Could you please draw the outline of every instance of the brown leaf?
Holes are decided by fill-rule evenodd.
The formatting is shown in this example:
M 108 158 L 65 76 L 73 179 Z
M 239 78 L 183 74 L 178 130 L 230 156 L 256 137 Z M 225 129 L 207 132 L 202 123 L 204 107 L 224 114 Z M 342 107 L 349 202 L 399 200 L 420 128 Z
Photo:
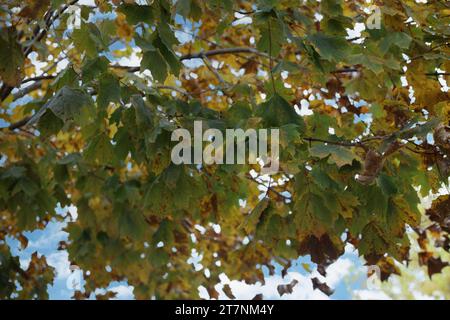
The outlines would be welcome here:
M 445 157 L 439 154 L 437 156 L 436 154 L 435 160 L 439 171 L 442 176 L 443 176 L 444 180 L 450 175 L 450 159 L 449 157 L 443 158 Z
M 435 241 L 435 243 L 436 247 L 440 247 L 444 249 L 445 251 L 449 252 L 450 250 L 450 238 L 447 236 L 443 236 L 443 239 L 439 239 Z
M 28 238 L 27 238 L 22 234 L 21 233 L 18 237 L 19 243 L 20 241 L 21 248 L 22 250 L 26 249 L 26 248 L 28 245 Z
M 279 285 L 277 286 L 277 290 L 280 296 L 281 296 L 284 294 L 290 294 L 293 292 L 293 288 L 298 284 L 298 281 L 294 279 L 291 283 L 284 285 Z
M 328 93 L 326 94 L 328 98 L 332 98 L 334 97 L 336 93 L 343 93 L 345 92 L 345 88 L 342 86 L 342 82 L 334 77 L 327 81 L 326 86 Z
M 263 300 L 263 294 L 257 294 L 256 296 L 251 299 L 253 300 Z
M 329 287 L 326 283 L 322 283 L 318 278 L 313 278 L 312 280 L 313 288 L 314 290 L 318 289 L 328 296 L 329 296 L 334 293 L 334 290 Z
M 209 287 L 208 286 L 207 291 L 209 295 L 210 299 L 217 299 L 219 298 L 219 294 L 215 288 L 213 287 Z
M 442 230 L 447 231 L 445 232 L 450 232 L 450 195 L 442 195 L 433 201 L 431 208 L 426 211 L 426 215 L 434 222 L 438 223 Z
M 275 273 L 275 267 L 273 265 L 269 264 L 268 264 L 266 266 L 268 269 L 270 277 L 271 275 L 272 277 Z
M 381 257 L 377 264 L 380 269 L 380 275 L 381 281 L 385 281 L 393 274 L 401 275 L 400 274 L 400 270 L 396 265 L 394 260 L 390 257 Z
M 367 185 L 372 183 L 377 177 L 383 167 L 384 159 L 380 153 L 376 151 L 371 149 L 366 153 L 363 172 L 357 176 L 357 180 L 361 183 Z
M 328 267 L 323 264 L 318 264 L 317 269 L 317 270 L 319 273 L 320 274 L 325 277 L 326 275 L 326 268 Z
M 343 254 L 344 248 L 337 243 L 333 242 L 327 234 L 320 236 L 320 239 L 312 235 L 305 238 L 300 244 L 299 253 L 304 255 L 309 254 L 311 255 L 311 259 L 313 263 L 328 265 L 332 263 L 342 254 Z
M 422 265 L 427 265 L 428 274 L 430 278 L 435 274 L 441 272 L 443 268 L 449 266 L 449 262 L 443 262 L 440 257 L 437 258 L 433 257 L 433 252 L 423 251 L 418 254 L 419 261 L 419 265 L 424 266 Z
M 241 67 L 242 68 L 245 70 L 245 74 L 252 74 L 256 73 L 259 65 L 257 61 L 255 60 L 248 60 L 248 61 L 244 63 Z
M 111 291 L 107 291 L 106 293 L 102 294 L 97 294 L 96 297 L 97 300 L 107 300 L 115 298 L 117 296 L 117 292 Z
M 78 291 L 75 291 L 72 297 L 72 299 L 79 300 L 84 300 L 89 299 L 89 292 L 85 292 L 84 294 L 83 292 L 76 290 Z
M 286 276 L 289 269 L 292 265 L 291 261 L 288 261 L 284 267 L 281 273 L 283 279 Z
M 14 28 L 3 28 L 0 34 L 0 81 L 2 81 L 9 86 L 14 87 L 20 85 L 24 76 L 24 64 L 25 58 L 21 46 L 17 40 L 17 36 L 16 32 Z
M 440 147 L 446 150 L 450 150 L 450 127 L 441 123 L 435 128 L 433 136 L 436 144 Z
M 58 245 L 57 251 L 58 250 L 66 250 L 67 248 L 67 243 L 64 241 L 60 241 Z
M 222 289 L 224 293 L 225 293 L 227 297 L 233 300 L 236 299 L 236 298 L 233 293 L 230 286 L 227 284 L 225 284 Z
M 31 19 L 35 19 L 43 15 L 43 14 L 49 6 L 50 0 L 38 0 L 40 1 L 32 0 L 33 1 L 27 0 L 29 1 L 24 1 L 28 4 L 19 12 L 19 16 L 24 17 Z
M 418 257 L 419 265 L 422 266 L 427 265 L 428 260 L 432 257 L 432 253 L 427 251 L 423 251 L 418 253 Z
M 428 274 L 430 278 L 435 274 L 441 272 L 443 268 L 444 268 L 450 265 L 449 264 L 448 262 L 443 262 L 440 257 L 438 258 L 430 257 L 427 262 Z

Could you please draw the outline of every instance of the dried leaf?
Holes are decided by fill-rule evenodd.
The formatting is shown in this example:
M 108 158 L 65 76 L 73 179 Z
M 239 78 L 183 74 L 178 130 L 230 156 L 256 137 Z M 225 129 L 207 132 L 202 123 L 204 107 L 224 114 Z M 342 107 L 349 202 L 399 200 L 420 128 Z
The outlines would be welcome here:
M 382 169 L 383 168 L 384 160 L 383 156 L 375 150 L 370 149 L 366 154 L 364 164 L 364 168 L 362 173 L 358 175 L 357 180 L 361 183 L 367 185 L 371 184 L 376 178 Z
M 325 283 L 323 283 L 316 277 L 312 279 L 313 288 L 314 290 L 318 289 L 328 296 L 332 295 L 335 292 Z
M 280 296 L 282 296 L 285 294 L 290 294 L 293 292 L 293 288 L 298 284 L 298 281 L 294 279 L 291 283 L 284 285 L 279 285 L 277 286 L 277 290 Z
M 233 293 L 230 286 L 227 284 L 225 284 L 222 289 L 224 293 L 225 293 L 227 297 L 233 300 L 236 299 L 236 298 Z

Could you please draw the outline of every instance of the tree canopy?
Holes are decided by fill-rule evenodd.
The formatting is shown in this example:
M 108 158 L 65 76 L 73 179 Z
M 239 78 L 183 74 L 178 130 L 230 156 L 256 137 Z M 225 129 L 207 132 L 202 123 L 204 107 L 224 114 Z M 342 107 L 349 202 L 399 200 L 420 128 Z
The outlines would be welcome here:
M 0 298 L 45 298 L 56 273 L 43 255 L 34 254 L 27 269 L 21 269 L 18 257 L 12 255 L 6 239 L 17 238 L 23 247 L 28 246 L 25 232 L 45 228 L 49 221 L 68 219 L 69 241 L 60 243 L 59 249 L 68 251 L 70 261 L 85 271 L 85 292 L 75 292 L 74 298 L 87 298 L 98 288 L 107 288 L 111 281 L 128 281 L 138 299 L 198 298 L 198 286 L 205 286 L 211 299 L 219 296 L 214 286 L 223 272 L 231 279 L 253 283 L 264 280 L 263 267 L 273 272 L 275 263 L 288 270 L 293 259 L 309 254 L 321 273 L 344 252 L 345 244 L 352 244 L 370 265 L 379 265 L 383 279 L 398 271 L 396 263 L 408 264 L 410 247 L 409 229 L 417 233 L 420 243 L 428 242 L 449 252 L 450 197 L 441 195 L 424 215 L 418 210 L 419 197 L 437 192 L 450 175 L 450 108 L 448 88 L 449 70 L 450 4 L 442 0 L 414 1 L 380 0 L 370 4 L 365 1 L 185 0 L 109 1 L 11 0 L 0 3 L 0 156 Z M 191 129 L 197 119 L 211 128 L 280 128 L 280 171 L 269 178 L 261 173 L 261 165 L 174 165 L 171 161 L 171 133 L 177 128 Z M 448 265 L 423 246 L 422 263 L 428 266 L 430 276 Z M 366 23 L 376 6 L 379 10 L 380 28 L 365 28 L 358 34 L 348 32 Z M 73 205 L 77 207 L 78 217 L 62 217 L 55 208 Z M 190 260 L 193 250 L 201 256 L 202 271 L 196 271 Z M 96 298 L 113 297 L 109 292 Z

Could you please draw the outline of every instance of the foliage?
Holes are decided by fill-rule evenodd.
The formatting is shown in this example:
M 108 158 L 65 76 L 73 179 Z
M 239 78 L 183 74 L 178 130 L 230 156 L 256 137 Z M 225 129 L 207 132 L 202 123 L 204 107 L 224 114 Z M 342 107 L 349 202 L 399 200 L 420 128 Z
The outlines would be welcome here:
M 53 270 L 36 254 L 27 271 L 23 271 L 4 240 L 11 236 L 26 246 L 25 230 L 43 229 L 50 220 L 62 218 L 55 213 L 56 205 L 76 205 L 79 217 L 68 224 L 69 241 L 59 247 L 68 251 L 71 262 L 85 270 L 85 293 L 76 292 L 75 298 L 88 297 L 97 288 L 106 288 L 112 280 L 127 280 L 137 298 L 197 298 L 199 285 L 206 287 L 211 297 L 218 297 L 214 287 L 223 271 L 229 278 L 250 282 L 265 281 L 261 266 L 271 267 L 275 262 L 289 269 L 291 260 L 306 254 L 323 269 L 340 256 L 346 243 L 352 243 L 369 264 L 379 264 L 386 279 L 394 270 L 392 261 L 407 263 L 410 245 L 405 226 L 420 230 L 421 216 L 416 186 L 423 196 L 438 189 L 449 177 L 449 97 L 441 83 L 449 79 L 449 5 L 444 1 L 376 1 L 381 8 L 381 29 L 365 29 L 359 38 L 350 39 L 346 32 L 369 17 L 366 1 L 311 1 L 274 0 L 238 1 L 160 0 L 144 1 L 96 0 L 93 6 L 59 0 L 1 2 L 0 7 L 0 118 L 8 125 L 0 131 L 0 269 L 0 298 L 46 298 L 45 284 L 52 282 Z M 194 120 L 202 120 L 212 128 L 281 128 L 280 172 L 261 188 L 260 165 L 175 166 L 170 162 L 171 132 L 178 127 L 192 129 Z M 431 216 L 448 242 L 449 206 L 440 205 Z M 193 248 L 202 255 L 201 265 L 210 273 L 197 272 L 188 261 Z M 308 101 L 311 115 L 297 115 L 294 108 Z M 137 54 L 139 65 L 125 65 Z M 315 283 L 315 287 L 331 292 L 326 284 Z M 372 123 L 357 121 L 372 116 Z M 280 295 L 292 289 L 282 287 Z M 19 280 L 21 289 L 12 284 Z

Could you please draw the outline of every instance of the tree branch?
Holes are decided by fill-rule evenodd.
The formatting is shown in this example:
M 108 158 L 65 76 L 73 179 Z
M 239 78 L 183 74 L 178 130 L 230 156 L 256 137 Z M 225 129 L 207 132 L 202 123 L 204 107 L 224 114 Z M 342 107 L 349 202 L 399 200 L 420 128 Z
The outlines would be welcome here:
M 24 88 L 18 90 L 18 92 L 14 93 L 13 96 L 13 101 L 17 100 L 23 97 L 31 92 L 41 88 L 42 84 L 42 80 L 39 80 L 28 86 Z
M 40 75 L 42 76 L 38 76 L 30 78 L 24 79 L 21 84 L 23 84 L 34 81 L 49 80 L 51 80 L 55 78 L 57 76 L 53 75 Z
M 318 142 L 327 143 L 327 144 L 343 146 L 348 147 L 361 147 L 362 142 L 341 141 L 333 141 L 322 139 L 310 137 L 304 137 L 303 140 L 305 140 L 309 142 Z
M 203 56 L 208 57 L 218 55 L 228 54 L 243 53 L 250 53 L 267 58 L 270 58 L 270 56 L 262 52 L 261 52 L 254 48 L 248 47 L 235 47 L 233 48 L 224 48 L 207 51 L 201 51 L 197 53 L 192 53 L 181 56 L 180 59 L 181 61 L 186 60 L 199 58 L 200 60 Z
M 214 75 L 219 81 L 221 84 L 225 84 L 226 86 L 226 82 L 225 81 L 220 74 L 212 65 L 209 59 L 205 56 L 203 56 L 202 59 L 205 64 L 207 67 Z
M 176 87 L 174 86 L 162 85 L 158 85 L 154 88 L 162 90 L 170 90 L 178 92 L 188 97 L 192 98 L 191 94 L 190 93 L 186 91 L 181 88 Z

